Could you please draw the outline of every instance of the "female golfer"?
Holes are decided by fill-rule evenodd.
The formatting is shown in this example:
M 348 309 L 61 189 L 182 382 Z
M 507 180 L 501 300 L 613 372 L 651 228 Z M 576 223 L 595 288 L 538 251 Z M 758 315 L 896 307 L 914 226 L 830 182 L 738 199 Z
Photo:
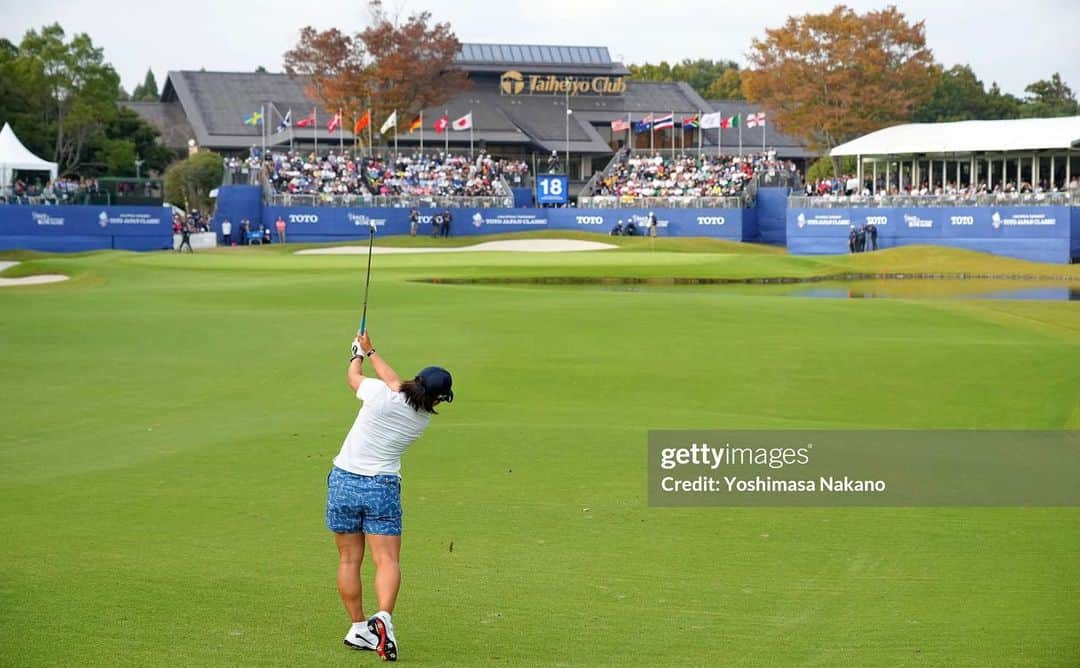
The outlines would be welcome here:
M 400 457 L 407 447 L 420 437 L 439 403 L 453 401 L 451 374 L 441 367 L 426 367 L 410 380 L 403 381 L 374 349 L 367 334 L 358 334 L 354 342 L 347 375 L 349 386 L 363 403 L 328 476 L 326 524 L 334 533 L 340 559 L 337 574 L 339 593 L 353 624 L 343 642 L 351 648 L 376 651 L 383 660 L 396 661 L 397 647 L 391 618 L 400 584 L 399 560 L 402 526 L 402 511 L 400 497 Z M 366 544 L 370 547 L 376 570 L 375 588 L 379 611 L 367 619 L 362 610 L 362 590 L 360 572 Z M 379 379 L 364 376 L 362 366 L 364 358 L 369 359 Z

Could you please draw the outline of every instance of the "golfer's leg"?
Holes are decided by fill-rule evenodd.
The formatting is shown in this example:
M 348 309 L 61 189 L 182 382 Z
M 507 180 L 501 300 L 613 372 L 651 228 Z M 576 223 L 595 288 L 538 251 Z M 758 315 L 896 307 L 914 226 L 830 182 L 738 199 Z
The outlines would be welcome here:
M 386 535 L 368 534 L 367 539 L 376 568 L 375 585 L 377 599 L 380 610 L 392 613 L 395 605 L 400 585 L 401 576 L 399 562 L 401 543 L 401 535 Z
M 335 539 L 339 552 L 339 564 L 337 572 L 337 580 L 339 591 L 342 601 L 352 621 L 357 622 L 365 620 L 362 608 L 362 598 L 361 569 L 364 553 L 364 534 L 360 533 L 351 534 L 335 533 Z

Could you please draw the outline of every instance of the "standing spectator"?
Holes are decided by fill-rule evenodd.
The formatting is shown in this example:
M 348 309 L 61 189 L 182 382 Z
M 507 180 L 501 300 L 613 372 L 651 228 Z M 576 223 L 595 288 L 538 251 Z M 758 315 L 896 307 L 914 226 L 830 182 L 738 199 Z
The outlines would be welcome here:
M 221 227 L 223 242 L 225 246 L 231 246 L 232 244 L 231 239 L 232 225 L 228 218 L 224 218 L 222 222 Z
M 181 231 L 182 237 L 181 242 L 176 252 L 182 252 L 185 245 L 186 245 L 190 253 L 193 253 L 193 249 L 191 245 L 190 238 L 192 227 L 190 224 L 184 224 Z
M 418 227 L 419 221 L 419 213 L 417 209 L 413 208 L 410 212 L 409 216 L 410 230 L 410 236 L 414 237 L 417 236 Z
M 240 245 L 243 246 L 249 245 L 250 241 L 250 222 L 247 218 L 243 218 L 240 224 Z
M 866 249 L 866 242 L 867 238 L 866 225 L 864 224 L 856 230 L 856 252 L 863 253 Z
M 857 233 L 855 225 L 851 225 L 849 231 L 849 253 L 854 254 L 856 250 Z
M 443 220 L 443 216 L 441 212 L 436 212 L 432 219 L 432 237 L 435 238 L 441 235 Z
M 648 216 L 648 222 L 649 228 L 648 233 L 650 237 L 656 237 L 658 234 L 658 222 L 656 216 L 654 212 L 650 212 Z
M 286 223 L 282 216 L 279 215 L 275 223 L 275 226 L 278 238 L 278 243 L 286 244 Z
M 442 227 L 442 237 L 449 238 L 452 219 L 452 214 L 450 208 L 444 209 Z
M 876 225 L 872 223 L 867 225 L 867 232 L 869 240 L 870 248 L 871 250 L 876 251 L 878 248 L 878 244 L 877 240 L 878 232 Z

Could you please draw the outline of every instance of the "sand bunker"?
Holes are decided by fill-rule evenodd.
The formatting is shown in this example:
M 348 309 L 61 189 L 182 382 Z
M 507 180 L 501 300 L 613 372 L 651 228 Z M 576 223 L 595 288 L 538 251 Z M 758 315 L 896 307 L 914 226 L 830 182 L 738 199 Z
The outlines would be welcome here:
M 602 250 L 618 248 L 614 245 L 600 242 L 577 240 L 553 239 L 528 239 L 524 240 L 491 241 L 463 247 L 374 247 L 372 253 L 377 254 L 394 254 L 503 251 L 530 252 L 568 252 Z M 368 250 L 367 245 L 334 247 L 300 250 L 295 254 L 326 255 L 343 255 L 366 254 Z
M 0 287 L 9 287 L 51 283 L 69 280 L 68 276 L 56 274 L 44 274 L 17 278 L 6 278 L 0 277 Z M 0 272 L 20 263 L 16 262 L 0 261 Z

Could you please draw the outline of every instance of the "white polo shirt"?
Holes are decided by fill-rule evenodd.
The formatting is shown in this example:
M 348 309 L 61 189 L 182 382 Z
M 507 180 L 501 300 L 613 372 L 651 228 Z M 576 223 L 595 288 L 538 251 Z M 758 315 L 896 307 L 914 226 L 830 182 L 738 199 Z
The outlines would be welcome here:
M 369 476 L 384 474 L 400 476 L 400 458 L 403 453 L 423 432 L 429 423 L 432 414 L 412 409 L 406 401 L 403 392 L 393 392 L 382 380 L 365 377 L 360 383 L 356 395 L 363 403 L 355 421 L 333 463 L 337 467 L 355 474 Z

